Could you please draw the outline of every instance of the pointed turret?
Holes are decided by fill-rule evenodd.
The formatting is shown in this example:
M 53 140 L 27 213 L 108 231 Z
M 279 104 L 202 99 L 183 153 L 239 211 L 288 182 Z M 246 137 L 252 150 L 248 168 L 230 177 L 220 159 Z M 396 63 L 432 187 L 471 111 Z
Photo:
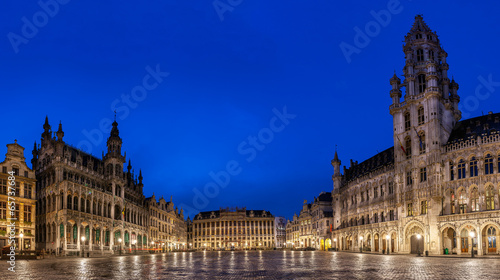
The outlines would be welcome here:
M 140 169 L 138 180 L 139 180 L 139 184 L 142 185 L 143 176 L 142 175 L 142 170 Z
M 44 141 L 52 139 L 51 138 L 51 127 L 48 120 L 48 116 L 46 116 L 45 121 L 43 126 L 44 132 L 42 134 L 42 143 L 43 145 Z
M 60 121 L 57 133 L 56 132 L 57 138 L 58 141 L 62 141 L 64 136 L 64 133 L 62 129 L 62 122 Z

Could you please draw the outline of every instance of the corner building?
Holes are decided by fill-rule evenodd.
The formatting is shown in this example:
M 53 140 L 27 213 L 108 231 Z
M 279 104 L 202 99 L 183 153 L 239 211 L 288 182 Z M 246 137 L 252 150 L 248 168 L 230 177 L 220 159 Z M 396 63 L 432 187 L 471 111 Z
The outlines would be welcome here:
M 332 164 L 334 168 L 333 191 L 334 230 L 332 234 L 333 247 L 341 250 L 390 252 L 397 253 L 414 253 L 427 251 L 431 254 L 444 254 L 446 249 L 451 254 L 470 254 L 473 247 L 479 255 L 500 253 L 497 243 L 500 237 L 499 173 L 500 167 L 500 114 L 490 113 L 481 117 L 460 121 L 458 84 L 448 78 L 447 53 L 442 49 L 438 36 L 426 25 L 421 15 L 416 15 L 414 23 L 404 42 L 405 65 L 403 69 L 403 83 L 395 74 L 390 80 L 391 87 L 390 94 L 392 101 L 389 110 L 393 118 L 394 146 L 360 163 L 351 160 L 350 167 L 340 171 L 341 162 L 336 151 Z M 406 93 L 401 101 L 403 87 Z
M 125 158 L 121 151 L 122 140 L 119 136 L 118 125 L 114 120 L 107 144 L 107 151 L 101 159 L 77 149 L 63 141 L 64 133 L 60 123 L 57 132 L 53 133 L 46 117 L 40 146 L 34 145 L 32 164 L 37 177 L 36 194 L 37 203 L 36 234 L 37 249 L 53 250 L 64 255 L 76 255 L 83 251 L 87 254 L 94 255 L 113 254 L 119 250 L 125 253 L 134 250 L 146 249 L 148 244 L 148 233 L 147 228 L 148 214 L 143 193 L 142 173 L 135 177 L 129 160 L 126 173 L 123 169 Z
M 20 146 L 15 139 L 15 143 L 7 144 L 7 153 L 4 161 L 0 163 L 0 167 L 1 171 L 0 176 L 0 248 L 9 245 L 9 239 L 11 230 L 10 223 L 15 221 L 15 242 L 14 246 L 26 250 L 35 250 L 35 207 L 36 203 L 35 196 L 35 172 L 27 166 L 24 155 L 24 147 Z M 12 212 L 10 202 L 15 202 L 15 210 Z M 15 185 L 10 184 L 15 181 Z M 13 173 L 13 176 L 7 172 Z

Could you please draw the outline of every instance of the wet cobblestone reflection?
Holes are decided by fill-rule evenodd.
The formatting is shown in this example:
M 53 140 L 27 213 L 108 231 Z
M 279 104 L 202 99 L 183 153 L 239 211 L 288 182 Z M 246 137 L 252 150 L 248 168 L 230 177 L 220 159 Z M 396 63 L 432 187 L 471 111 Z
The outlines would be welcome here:
M 17 261 L 15 275 L 9 276 L 6 266 L 2 265 L 5 270 L 1 275 L 0 279 L 165 279 L 399 279 L 497 279 L 500 274 L 500 259 L 434 258 L 436 257 L 418 258 L 412 255 L 376 255 L 328 252 L 252 251 L 248 252 L 181 252 L 165 254 L 84 259 L 76 258 L 49 259 L 33 261 Z

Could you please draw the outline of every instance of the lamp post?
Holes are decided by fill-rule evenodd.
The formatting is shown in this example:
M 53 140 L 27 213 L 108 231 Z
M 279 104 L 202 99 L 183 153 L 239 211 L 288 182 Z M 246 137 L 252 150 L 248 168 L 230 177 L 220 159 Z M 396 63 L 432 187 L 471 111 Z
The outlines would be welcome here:
M 151 246 L 153 250 L 154 253 L 154 246 L 155 242 L 153 241 L 151 242 Z
M 470 231 L 469 235 L 471 238 L 471 258 L 474 258 L 474 239 L 475 235 L 474 231 Z
M 363 246 L 363 236 L 360 236 L 360 242 L 361 244 L 360 251 L 362 254 Z
M 420 242 L 421 236 L 420 234 L 417 234 L 417 256 L 420 257 L 421 257 L 420 248 L 420 244 L 419 246 Z
M 389 254 L 390 248 L 389 249 L 390 245 L 389 244 L 390 240 L 390 236 L 388 235 L 386 235 L 387 244 L 386 248 L 387 246 L 387 253 L 389 256 L 390 252 Z
M 122 239 L 120 238 L 118 239 L 119 247 L 119 255 L 123 254 L 122 253 L 122 243 L 121 245 Z
M 334 238 L 335 247 L 335 251 L 338 251 L 337 244 L 337 240 L 338 239 Z
M 165 244 L 166 243 L 162 243 L 162 252 L 166 251 L 165 250 L 165 246 L 164 248 Z
M 82 245 L 82 257 L 84 257 L 85 251 L 84 253 L 85 245 L 85 238 L 86 240 L 85 236 L 82 236 L 81 239 L 82 243 L 81 247 Z
M 23 235 L 24 237 L 23 233 L 19 233 L 21 234 L 19 235 L 21 240 L 20 253 L 22 256 L 23 244 Z

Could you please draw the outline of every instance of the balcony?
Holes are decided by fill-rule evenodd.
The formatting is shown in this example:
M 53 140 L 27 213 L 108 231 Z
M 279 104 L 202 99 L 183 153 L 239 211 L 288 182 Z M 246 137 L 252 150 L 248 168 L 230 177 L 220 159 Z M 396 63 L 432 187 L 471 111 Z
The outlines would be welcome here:
M 450 215 L 438 216 L 438 222 L 453 222 L 466 220 L 470 220 L 487 219 L 498 218 L 500 214 L 500 210 L 491 210 L 487 211 L 475 212 L 460 214 L 454 214 Z

